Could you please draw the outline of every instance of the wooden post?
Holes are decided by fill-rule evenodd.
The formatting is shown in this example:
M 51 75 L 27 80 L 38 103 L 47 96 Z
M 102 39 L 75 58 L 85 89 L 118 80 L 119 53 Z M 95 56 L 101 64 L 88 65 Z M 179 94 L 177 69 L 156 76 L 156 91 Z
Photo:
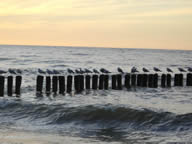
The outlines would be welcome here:
M 153 77 L 153 87 L 156 88 L 158 87 L 158 74 L 154 74 Z
M 104 74 L 100 75 L 99 80 L 99 88 L 100 90 L 104 89 L 104 75 L 102 75 Z
M 52 91 L 55 95 L 57 93 L 58 89 L 58 76 L 53 76 L 52 79 Z
M 65 91 L 65 77 L 63 76 L 59 76 L 59 94 L 60 94 L 64 95 Z
M 104 75 L 104 89 L 107 90 L 108 90 L 109 84 L 109 76 L 108 75 Z
M 93 90 L 97 90 L 98 86 L 98 75 L 93 75 L 92 78 L 92 88 Z
M 117 88 L 118 90 L 122 90 L 122 76 L 123 75 L 119 74 L 117 76 Z
M 80 75 L 75 75 L 74 77 L 74 81 L 75 91 L 76 93 L 80 93 Z
M 167 74 L 167 87 L 171 87 L 171 74 Z
M 153 87 L 154 81 L 153 83 L 154 79 L 154 75 L 153 74 L 149 74 L 148 79 L 148 86 L 149 88 L 153 88 L 154 86 Z
M 43 81 L 44 77 L 40 75 L 37 76 L 36 85 L 36 92 L 38 95 L 39 97 L 42 93 L 43 85 Z M 16 78 L 17 81 L 17 79 L 18 75 Z M 16 81 L 16 83 L 18 82 Z
M 131 77 L 131 86 L 135 87 L 136 85 L 136 81 L 137 77 L 136 74 L 132 74 Z
M 84 89 L 84 75 L 80 75 L 80 91 L 81 93 Z
M 137 77 L 137 86 L 141 87 L 142 85 L 143 79 L 143 75 L 142 74 L 138 74 Z
M 51 91 L 51 77 L 50 76 L 46 76 L 46 94 L 49 95 Z
M 20 76 L 16 76 L 16 81 L 15 88 L 15 92 L 16 96 L 19 96 L 21 93 L 20 88 L 21 90 L 22 77 Z M 42 88 L 41 91 L 42 93 Z M 43 80 L 42 79 L 42 81 L 43 81 Z M 43 85 L 43 82 L 42 83 Z
M 117 89 L 117 76 L 116 75 L 112 75 L 112 89 Z
M 166 76 L 167 78 L 166 74 L 162 74 L 161 79 L 161 87 L 164 88 L 166 87 Z
M 0 76 L 0 97 L 3 97 L 4 95 L 4 87 L 5 77 L 4 76 Z
M 186 86 L 192 86 L 192 73 L 188 73 L 187 75 Z
M 179 74 L 175 74 L 174 79 L 174 86 L 179 86 L 179 76 L 180 78 Z
M 143 78 L 142 87 L 147 87 L 148 81 L 148 75 L 147 74 L 143 74 Z
M 131 79 L 130 74 L 126 74 L 125 76 L 125 80 L 124 84 L 127 89 L 129 89 L 131 87 L 130 82 L 130 77 Z
M 180 74 L 179 85 L 182 86 L 183 86 L 183 74 Z
M 70 75 L 68 75 L 67 78 L 67 93 L 71 93 L 72 91 L 72 78 L 74 78 Z
M 8 96 L 12 96 L 13 92 L 12 93 L 13 87 L 13 76 L 8 76 L 7 80 L 8 78 L 7 83 L 7 92 Z
M 86 75 L 85 79 L 86 83 L 85 87 L 86 87 L 87 90 L 90 90 L 90 86 L 91 82 L 90 84 L 91 76 L 90 75 Z

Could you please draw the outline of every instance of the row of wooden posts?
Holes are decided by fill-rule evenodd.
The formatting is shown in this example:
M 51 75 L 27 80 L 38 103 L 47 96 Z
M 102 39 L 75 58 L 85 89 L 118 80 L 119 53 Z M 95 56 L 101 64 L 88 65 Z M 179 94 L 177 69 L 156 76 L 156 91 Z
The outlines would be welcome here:
M 165 87 L 171 87 L 172 85 L 172 76 L 169 74 L 163 74 L 162 73 L 161 78 L 159 78 L 158 74 L 127 74 L 123 75 L 119 74 L 107 75 L 102 74 L 100 75 L 81 75 L 53 76 L 46 76 L 38 75 L 36 81 L 36 92 L 37 94 L 42 95 L 42 94 L 44 90 L 46 94 L 54 93 L 55 94 L 60 93 L 58 94 L 71 93 L 74 89 L 75 93 L 80 93 L 84 90 L 98 90 L 96 89 L 103 90 L 113 89 L 116 90 L 121 90 L 125 88 L 129 89 L 133 87 L 142 87 L 157 88 L 159 85 L 164 88 Z M 15 93 L 16 96 L 19 96 L 21 94 L 21 90 L 22 76 L 18 76 L 14 77 L 12 76 L 8 76 L 7 79 L 7 96 L 11 96 Z M 174 86 L 192 86 L 192 73 L 188 73 L 186 76 L 186 84 L 184 84 L 184 78 L 183 74 L 175 74 L 173 80 L 174 78 Z M 4 76 L 0 76 L 0 97 L 4 96 L 5 90 L 4 92 L 5 80 L 6 79 Z M 13 85 L 13 81 L 15 77 L 15 85 L 14 87 Z M 15 90 L 14 92 L 12 91 L 15 86 Z M 43 89 L 44 87 L 45 85 L 45 90 Z M 159 79 L 160 79 L 160 83 L 159 84 Z M 45 78 L 45 82 L 44 84 L 44 80 Z M 110 86 L 108 85 L 111 84 Z
M 109 88 L 109 81 L 111 77 L 111 88 L 111 89 L 118 90 L 122 90 L 124 86 L 125 88 L 129 89 L 132 87 L 142 87 L 157 88 L 159 85 L 158 79 L 159 80 L 158 74 L 125 74 L 127 75 L 115 74 L 110 77 L 111 76 L 102 74 L 100 75 L 69 75 L 65 77 L 66 76 L 40 76 L 42 75 L 37 76 L 36 90 L 38 94 L 42 94 L 43 92 L 43 82 L 45 77 L 45 93 L 49 95 L 52 91 L 56 95 L 59 91 L 59 94 L 64 94 L 65 92 L 70 93 L 72 92 L 74 87 L 75 94 L 76 93 L 80 93 L 84 90 L 98 90 L 96 89 L 103 90 L 108 90 Z M 169 74 L 162 74 L 161 77 L 161 81 L 160 83 L 161 87 L 171 87 L 172 85 L 172 76 Z M 174 79 L 174 86 L 184 86 L 184 79 L 183 74 L 175 74 Z M 186 79 L 186 86 L 192 86 L 192 74 L 188 72 Z
M 7 79 L 7 95 L 9 96 L 13 96 L 14 92 L 16 96 L 20 96 L 21 92 L 21 88 L 22 78 L 21 76 L 16 76 L 15 79 L 15 90 L 13 93 L 13 83 L 14 77 L 12 76 L 8 76 Z M 5 92 L 4 90 L 5 88 L 4 89 L 5 85 L 5 78 L 4 76 L 0 76 L 0 97 L 3 97 Z

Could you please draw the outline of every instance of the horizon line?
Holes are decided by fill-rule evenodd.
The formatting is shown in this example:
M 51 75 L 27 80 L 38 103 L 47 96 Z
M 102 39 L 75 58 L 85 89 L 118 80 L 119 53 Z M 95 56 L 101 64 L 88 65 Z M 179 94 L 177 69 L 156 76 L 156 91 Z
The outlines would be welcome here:
M 114 47 L 98 46 L 76 46 L 70 45 L 72 46 L 66 45 L 67 46 L 61 45 L 43 45 L 39 44 L 41 45 L 37 44 L 33 45 L 34 44 L 0 44 L 0 46 L 31 46 L 38 47 L 36 46 L 47 47 L 69 47 L 73 48 L 77 47 L 82 48 L 99 48 L 114 49 L 139 49 L 146 50 L 144 49 L 149 50 L 170 50 L 185 51 L 192 51 L 192 48 L 191 50 L 189 49 L 177 49 L 161 48 L 142 48 L 134 47 L 136 48 L 121 47 Z

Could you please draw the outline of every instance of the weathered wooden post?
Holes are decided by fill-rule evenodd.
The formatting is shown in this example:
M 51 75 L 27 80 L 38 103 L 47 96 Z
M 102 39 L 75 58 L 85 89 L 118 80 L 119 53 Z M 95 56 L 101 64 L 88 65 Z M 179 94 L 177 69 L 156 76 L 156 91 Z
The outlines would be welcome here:
M 143 74 L 143 76 L 142 87 L 147 87 L 148 81 L 148 75 L 147 74 Z
M 148 86 L 149 88 L 153 88 L 154 86 L 153 87 L 154 81 L 153 83 L 154 79 L 154 75 L 153 74 L 149 74 L 148 79 Z
M 166 76 L 167 78 L 166 74 L 162 74 L 161 79 L 161 87 L 164 88 L 166 87 Z
M 171 87 L 171 74 L 167 74 L 167 87 Z
M 126 74 L 125 77 L 125 79 L 124 84 L 127 89 L 129 89 L 131 87 L 130 82 L 131 77 L 130 74 Z
M 59 76 L 59 94 L 60 94 L 64 95 L 65 91 L 65 77 L 63 76 Z
M 187 75 L 186 86 L 192 86 L 192 73 L 188 73 Z
M 90 75 L 86 75 L 85 79 L 86 83 L 86 85 L 85 86 L 87 90 L 90 90 L 90 86 L 91 82 L 90 84 L 91 80 L 91 76 Z
M 104 75 L 104 89 L 107 90 L 108 90 L 109 84 L 109 75 Z
M 117 76 L 117 88 L 118 90 L 122 90 L 122 76 L 123 75 L 119 74 Z
M 153 77 L 153 87 L 156 88 L 158 87 L 158 74 L 154 74 Z
M 117 89 L 117 75 L 112 75 L 112 89 Z
M 50 76 L 46 76 L 46 91 L 45 89 L 47 96 L 51 93 L 51 77 Z
M 179 85 L 182 86 L 183 86 L 183 74 L 180 74 L 179 79 Z
M 57 93 L 58 89 L 58 76 L 53 76 L 52 79 L 52 91 L 55 95 Z
M 8 96 L 12 96 L 13 92 L 12 93 L 13 87 L 13 76 L 8 76 L 7 79 L 7 92 Z
M 15 88 L 15 92 L 16 96 L 19 96 L 21 94 L 21 90 L 19 89 L 21 89 L 22 77 L 20 76 L 16 76 L 16 81 Z M 42 91 L 42 86 L 41 88 L 41 93 Z M 42 81 L 43 81 L 43 80 L 42 79 Z M 42 83 L 43 85 L 43 82 Z
M 43 85 L 43 81 L 44 77 L 40 75 L 37 76 L 36 85 L 36 90 L 37 96 L 40 96 L 42 93 Z M 16 78 L 16 85 L 18 83 L 17 80 L 18 79 L 19 79 L 18 75 Z M 19 89 L 17 88 L 16 87 L 17 90 L 16 91 Z
M 5 77 L 4 76 L 0 76 L 0 97 L 3 97 L 4 95 L 4 87 Z
M 99 78 L 99 88 L 100 90 L 104 89 L 104 75 L 102 73 Z
M 92 78 L 92 88 L 93 90 L 97 90 L 98 86 L 98 75 L 93 75 Z
M 67 93 L 71 93 L 72 91 L 72 80 L 74 78 L 70 75 L 68 75 L 67 78 Z
M 141 87 L 142 85 L 143 79 L 143 75 L 142 74 L 138 74 L 137 77 L 137 86 Z
M 135 87 L 136 85 L 136 81 L 137 77 L 136 74 L 131 74 L 131 86 Z
M 84 89 L 84 75 L 80 75 L 80 91 L 81 93 Z
M 80 93 L 80 75 L 75 75 L 74 78 L 74 87 L 75 85 L 74 89 L 75 87 L 75 92 L 78 93 Z

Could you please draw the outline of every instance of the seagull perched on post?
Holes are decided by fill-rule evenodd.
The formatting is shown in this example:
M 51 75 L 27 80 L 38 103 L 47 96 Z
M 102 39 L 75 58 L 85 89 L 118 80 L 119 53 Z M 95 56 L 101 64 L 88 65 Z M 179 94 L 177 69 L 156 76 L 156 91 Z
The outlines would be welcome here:
M 95 69 L 93 69 L 93 72 L 99 74 L 99 71 Z
M 187 71 L 182 68 L 179 68 L 177 69 L 181 72 L 185 72 Z
M 192 72 L 192 68 L 190 67 L 188 67 L 188 71 L 191 72 Z
M 144 73 L 145 72 L 149 72 L 149 70 L 145 68 L 143 68 Z
M 162 71 L 158 68 L 154 67 L 153 70 L 156 72 L 160 72 Z
M 17 74 L 15 71 L 15 69 L 8 69 L 8 72 L 11 74 Z
M 0 70 L 0 74 L 8 73 L 6 71 L 2 70 Z
M 68 68 L 67 71 L 69 73 L 73 73 L 74 75 L 74 71 Z
M 41 74 L 46 74 L 46 72 L 40 69 L 38 69 L 38 73 Z
M 86 68 L 84 69 L 85 73 L 92 73 L 92 71 Z
M 111 72 L 103 68 L 102 68 L 99 70 L 103 73 L 111 73 Z
M 134 67 L 131 69 L 131 73 L 139 72 L 136 67 Z
M 123 74 L 124 73 L 122 69 L 119 67 L 117 69 L 118 72 Z
M 167 68 L 167 72 L 169 72 L 173 73 L 173 71 L 169 68 Z

